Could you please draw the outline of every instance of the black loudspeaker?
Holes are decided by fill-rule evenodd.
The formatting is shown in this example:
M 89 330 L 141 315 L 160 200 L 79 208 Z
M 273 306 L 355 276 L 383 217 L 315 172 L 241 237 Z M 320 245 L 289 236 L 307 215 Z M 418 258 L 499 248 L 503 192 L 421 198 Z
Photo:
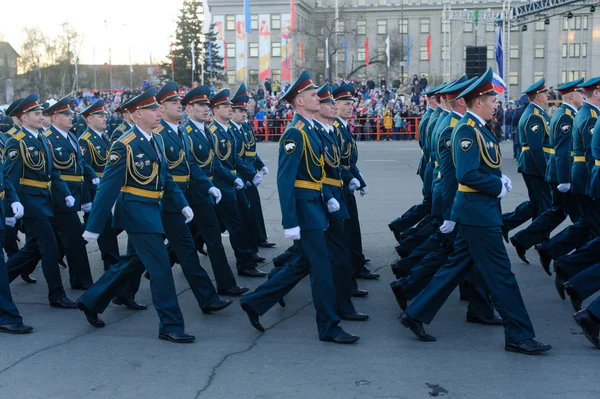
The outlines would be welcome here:
M 467 46 L 466 51 L 466 67 L 465 72 L 469 79 L 476 76 L 482 76 L 486 72 L 487 68 L 487 46 Z

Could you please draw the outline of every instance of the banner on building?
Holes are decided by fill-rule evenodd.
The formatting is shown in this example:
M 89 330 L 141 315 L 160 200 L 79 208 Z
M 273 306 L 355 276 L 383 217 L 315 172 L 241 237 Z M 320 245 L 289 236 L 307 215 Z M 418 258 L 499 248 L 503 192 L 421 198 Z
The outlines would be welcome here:
M 245 25 L 245 15 L 236 15 L 236 79 L 241 82 L 245 82 L 247 73 L 247 35 Z
M 270 14 L 259 14 L 259 80 L 265 80 L 271 77 L 271 37 Z
M 291 14 L 282 14 L 281 17 L 282 22 L 281 29 L 281 47 L 282 51 L 281 55 L 282 59 L 281 72 L 281 77 L 282 81 L 291 80 L 291 69 L 292 67 L 291 62 L 292 58 L 291 53 L 292 46 L 291 41 L 292 27 L 291 18 Z
M 213 16 L 213 23 L 215 24 L 215 28 L 216 38 L 215 43 L 219 46 L 217 51 L 220 58 L 225 59 L 224 36 L 224 28 L 225 30 L 224 21 L 224 16 Z

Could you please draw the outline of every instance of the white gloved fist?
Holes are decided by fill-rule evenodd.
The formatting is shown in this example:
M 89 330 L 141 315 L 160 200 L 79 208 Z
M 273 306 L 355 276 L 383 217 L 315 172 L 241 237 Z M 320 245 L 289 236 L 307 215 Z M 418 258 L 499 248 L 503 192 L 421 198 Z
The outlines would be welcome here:
M 83 238 L 89 243 L 97 241 L 98 238 L 100 234 L 90 232 L 86 230 L 82 235 Z
M 81 205 L 81 209 L 84 213 L 88 213 L 90 212 L 92 207 L 92 203 L 90 202 L 86 203 Z
M 284 229 L 285 239 L 299 240 L 301 236 L 300 233 L 300 228 L 299 226 L 288 229 Z
M 512 183 L 509 177 L 503 174 L 502 177 L 502 181 L 508 192 L 511 192 L 512 190 Z
M 94 185 L 98 185 L 100 181 L 100 178 L 96 177 L 97 178 L 92 179 L 92 184 Z
M 364 196 L 368 194 L 369 190 L 368 191 L 368 186 L 364 186 L 364 187 L 360 189 L 360 192 L 361 196 Z
M 218 204 L 220 201 L 222 197 L 221 191 L 217 188 L 215 187 L 211 187 L 208 191 L 209 194 L 215 199 L 215 203 Z
M 327 203 L 327 208 L 329 213 L 332 213 L 340 210 L 340 205 L 338 201 L 335 198 L 331 198 Z
M 244 188 L 244 184 L 241 178 L 236 178 L 234 182 L 234 183 L 236 190 L 240 190 L 240 189 Z
M 444 220 L 443 224 L 441 225 L 439 229 L 441 233 L 446 234 L 448 234 L 452 232 L 455 228 L 456 223 L 453 221 L 448 220 Z
M 188 223 L 192 221 L 194 217 L 194 214 L 192 210 L 189 206 L 187 206 L 183 208 L 181 213 L 182 213 L 185 218 L 185 223 Z
M 348 183 L 348 188 L 352 191 L 354 191 L 360 188 L 360 183 L 358 179 L 354 178 Z
M 502 198 L 507 194 L 507 190 L 506 185 L 503 184 L 502 186 L 502 190 L 500 194 L 496 197 L 501 199 Z
M 558 191 L 562 192 L 560 193 L 565 193 L 569 192 L 571 188 L 571 184 L 569 183 L 562 183 L 557 186 Z
M 19 202 L 14 202 L 12 203 L 11 204 L 11 208 L 14 215 L 14 218 L 17 219 L 21 218 L 24 214 L 24 209 L 23 205 Z
M 14 217 L 6 217 L 5 220 L 5 225 L 9 226 L 10 227 L 14 227 L 16 224 L 17 219 Z
M 70 208 L 75 204 L 75 198 L 69 195 L 65 199 L 66 206 Z
M 263 166 L 261 169 L 261 171 L 263 174 L 264 175 L 270 174 L 269 173 L 269 168 L 268 170 L 267 166 Z
M 257 173 L 254 177 L 252 181 L 252 182 L 255 186 L 259 186 L 262 182 L 262 177 L 261 175 Z

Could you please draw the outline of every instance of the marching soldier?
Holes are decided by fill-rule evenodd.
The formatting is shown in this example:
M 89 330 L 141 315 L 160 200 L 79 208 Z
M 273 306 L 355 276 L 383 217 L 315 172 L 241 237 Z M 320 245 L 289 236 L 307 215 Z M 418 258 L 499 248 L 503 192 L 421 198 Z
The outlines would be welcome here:
M 468 111 L 454 129 L 452 139 L 452 152 L 456 170 L 458 189 L 452 211 L 453 220 L 457 223 L 458 230 L 453 256 L 462 256 L 461 252 L 469 253 L 475 267 L 482 277 L 489 289 L 494 303 L 505 323 L 505 350 L 527 354 L 536 354 L 550 350 L 551 346 L 533 340 L 535 335 L 515 278 L 510 269 L 510 261 L 502 241 L 500 200 L 511 187 L 510 179 L 501 173 L 502 160 L 497 139 L 484 125 L 492 118 L 496 94 L 492 82 L 493 72 L 490 67 L 487 72 L 457 97 L 465 99 Z M 450 294 L 466 274 L 471 263 L 456 265 L 449 261 L 440 269 L 426 289 L 419 294 L 401 317 L 402 324 L 423 340 L 436 341 L 423 329 L 423 323 L 430 323 L 437 312 Z
M 106 112 L 104 109 L 104 100 L 99 99 L 80 113 L 85 119 L 88 127 L 85 132 L 80 136 L 79 141 L 83 157 L 86 163 L 90 165 L 98 177 L 102 178 L 105 166 L 107 163 L 111 145 L 109 139 L 104 131 L 106 128 Z M 106 270 L 119 261 L 119 251 L 116 230 L 112 228 L 112 218 L 110 215 L 106 220 L 106 227 L 98 239 L 98 244 L 104 264 L 104 269 Z M 84 188 L 85 192 L 89 193 L 89 198 L 84 199 L 84 205 L 93 202 L 96 194 L 96 186 L 88 183 L 84 183 Z M 84 212 L 84 222 L 87 223 L 90 210 L 87 206 L 82 208 Z
M 234 150 L 236 144 L 232 142 L 232 137 L 228 131 L 227 123 L 232 115 L 232 104 L 229 98 L 229 89 L 223 89 L 210 99 L 210 106 L 214 116 L 214 121 L 207 127 L 213 143 L 214 155 L 220 162 L 222 167 L 215 170 L 213 184 L 221 191 L 223 198 L 216 206 L 217 212 L 220 220 L 230 234 L 230 239 L 236 258 L 236 264 L 239 276 L 254 277 L 266 277 L 266 272 L 258 270 L 250 242 L 246 235 L 243 222 L 237 202 L 237 191 L 242 190 L 245 185 L 243 179 L 252 181 L 261 179 L 261 175 L 253 173 L 249 168 L 242 164 Z
M 119 264 L 112 267 L 80 298 L 77 305 L 84 313 L 88 322 L 99 329 L 106 324 L 97 316 L 102 313 L 123 284 L 133 277 L 141 274 L 146 266 L 151 276 L 150 281 L 154 304 L 160 319 L 158 338 L 176 343 L 190 343 L 195 341 L 195 336 L 184 333 L 184 322 L 179 306 L 164 239 L 165 232 L 161 218 L 161 211 L 163 198 L 179 208 L 187 223 L 193 219 L 193 213 L 181 191 L 168 172 L 168 165 L 161 150 L 164 146 L 161 137 L 151 132 L 160 125 L 160 109 L 155 97 L 156 89 L 149 89 L 130 101 L 129 109 L 135 121 L 132 131 L 115 142 L 107 156 L 108 162 L 90 213 L 84 237 L 89 242 L 96 241 L 106 226 L 106 221 L 116 200 L 114 221 L 115 227 L 123 228 L 128 233 L 128 253 Z
M 356 342 L 360 337 L 346 333 L 338 324 L 340 320 L 335 310 L 335 291 L 328 251 L 326 244 L 324 231 L 327 227 L 326 210 L 322 195 L 322 184 L 326 176 L 324 174 L 323 144 L 313 128 L 312 115 L 319 111 L 319 97 L 308 72 L 304 71 L 287 91 L 282 98 L 290 103 L 295 111 L 295 115 L 282 136 L 279 147 L 279 164 L 277 181 L 283 220 L 285 238 L 296 240 L 301 254 L 308 262 L 288 263 L 269 280 L 257 288 L 255 292 L 244 296 L 241 302 L 242 308 L 246 313 L 253 327 L 260 331 L 264 331 L 259 318 L 284 296 L 310 271 L 313 300 L 317 313 L 317 323 L 320 340 L 344 344 Z
M 247 287 L 238 286 L 227 259 L 223 245 L 219 221 L 217 216 L 215 202 L 219 202 L 222 197 L 221 190 L 211 184 L 210 188 L 202 179 L 191 179 L 187 197 L 195 215 L 194 224 L 190 226 L 193 233 L 198 232 L 206 243 L 208 254 L 215 277 L 217 291 L 220 295 L 239 296 L 248 291 Z M 206 131 L 204 123 L 208 120 L 210 87 L 205 86 L 198 86 L 187 93 L 181 102 L 185 109 L 188 119 L 181 127 L 188 137 L 190 153 L 189 160 L 197 164 L 212 183 L 216 173 L 223 174 L 221 162 L 214 155 L 214 147 L 212 135 Z
M 63 199 L 66 207 L 73 207 L 75 201 L 64 181 L 60 179 L 60 172 L 54 168 L 47 139 L 38 132 L 43 120 L 42 109 L 36 94 L 32 94 L 15 107 L 12 114 L 21 121 L 23 128 L 7 141 L 5 151 L 5 162 L 6 174 L 10 179 L 26 209 L 23 218 L 23 230 L 26 235 L 26 244 L 8 260 L 7 265 L 10 282 L 23 273 L 31 273 L 35 268 L 41 254 L 43 272 L 48 284 L 50 306 L 59 308 L 72 309 L 76 308 L 76 304 L 67 297 L 62 284 L 58 263 L 58 247 L 50 219 L 55 216 L 53 208 L 53 195 Z

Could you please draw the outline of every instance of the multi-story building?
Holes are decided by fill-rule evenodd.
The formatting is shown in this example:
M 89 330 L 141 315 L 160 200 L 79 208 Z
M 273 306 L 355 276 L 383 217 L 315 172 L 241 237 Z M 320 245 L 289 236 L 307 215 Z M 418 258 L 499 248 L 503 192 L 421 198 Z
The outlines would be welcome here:
M 251 85 L 261 84 L 266 76 L 283 82 L 295 77 L 302 68 L 309 69 L 319 84 L 326 77 L 344 76 L 386 78 L 388 82 L 403 74 L 405 84 L 414 74 L 426 76 L 431 83 L 456 77 L 465 73 L 466 47 L 472 45 L 487 46 L 487 63 L 496 70 L 495 47 L 497 27 L 492 20 L 442 20 L 444 2 L 455 10 L 486 11 L 501 13 L 503 1 L 462 0 L 458 1 L 426 0 L 295 0 L 295 29 L 289 35 L 290 0 L 251 0 L 251 33 L 245 34 L 242 2 L 231 0 L 208 0 L 213 21 L 223 21 L 223 52 L 227 59 L 228 83 L 233 84 L 245 80 Z M 537 79 L 544 76 L 550 85 L 558 85 L 566 81 L 600 74 L 600 13 L 591 12 L 589 7 L 572 11 L 572 18 L 562 15 L 529 23 L 525 32 L 522 26 L 512 27 L 509 38 L 504 34 L 503 41 L 509 63 L 505 76 L 512 96 L 519 93 Z M 518 6 L 532 0 L 512 0 L 512 6 Z M 389 40 L 389 68 L 386 48 Z M 365 68 L 367 55 L 371 64 Z
M 14 86 L 17 75 L 17 60 L 19 55 L 9 43 L 0 41 L 0 105 L 11 102 L 13 101 L 14 93 Z

